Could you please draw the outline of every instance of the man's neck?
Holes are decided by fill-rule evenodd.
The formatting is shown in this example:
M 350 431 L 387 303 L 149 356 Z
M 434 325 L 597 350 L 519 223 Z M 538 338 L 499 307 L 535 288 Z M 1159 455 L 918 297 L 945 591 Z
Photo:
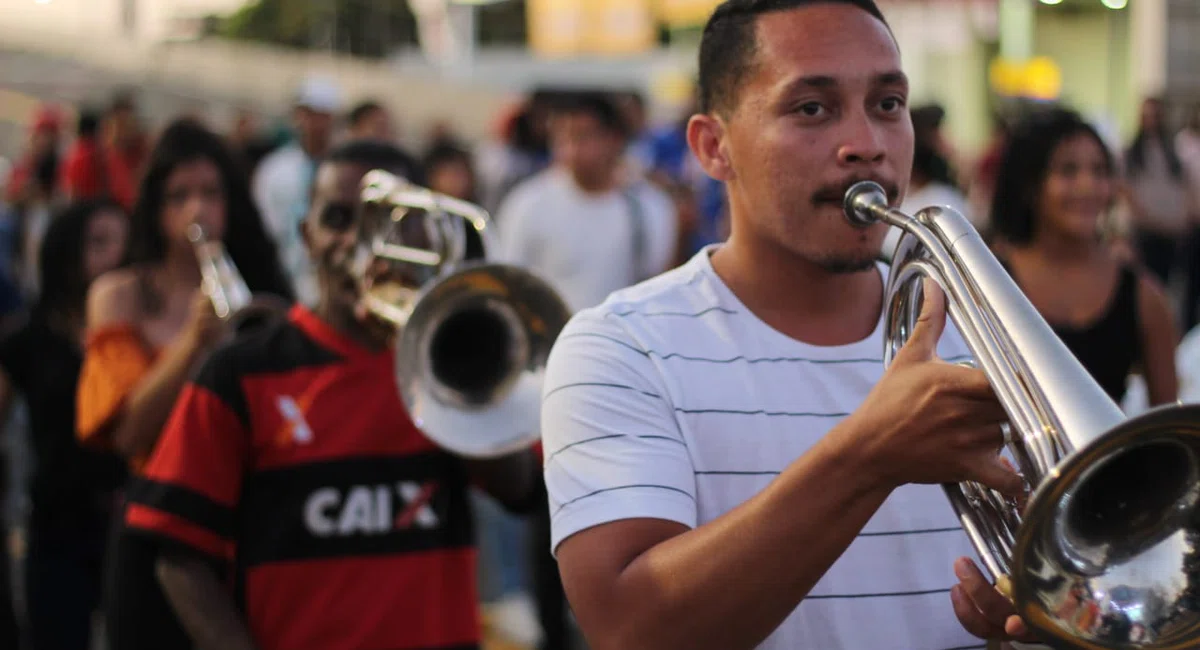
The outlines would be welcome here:
M 303 152 L 311 159 L 316 160 L 322 158 L 327 152 L 328 147 L 324 141 L 313 138 L 301 137 L 297 142 Z
M 882 310 L 883 280 L 876 268 L 854 273 L 833 273 L 776 246 L 733 236 L 711 257 L 714 270 L 741 302 L 763 322 L 785 335 L 808 344 L 822 346 L 846 345 L 863 340 L 875 330 Z
M 333 304 L 325 298 L 321 298 L 312 312 L 320 319 L 339 333 L 363 348 L 374 351 L 384 350 L 391 342 L 391 338 L 382 326 L 372 326 L 365 323 L 361 320 L 351 311 Z
M 581 175 L 568 168 L 563 169 L 579 190 L 585 194 L 600 195 L 606 194 L 613 191 L 617 186 L 617 175 L 615 171 L 609 173 L 593 176 Z

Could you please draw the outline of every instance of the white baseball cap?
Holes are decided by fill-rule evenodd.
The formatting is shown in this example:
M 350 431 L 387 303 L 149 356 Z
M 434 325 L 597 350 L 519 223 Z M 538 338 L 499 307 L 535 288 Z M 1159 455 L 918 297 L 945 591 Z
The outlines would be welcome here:
M 336 113 L 341 107 L 341 92 L 339 87 L 330 79 L 318 77 L 311 77 L 304 81 L 297 96 L 295 106 L 307 108 L 315 111 L 327 113 Z

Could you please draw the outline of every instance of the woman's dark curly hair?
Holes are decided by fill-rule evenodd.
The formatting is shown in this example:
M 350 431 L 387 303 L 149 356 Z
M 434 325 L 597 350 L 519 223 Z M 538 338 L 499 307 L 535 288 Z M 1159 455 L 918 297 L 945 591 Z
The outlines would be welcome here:
M 1056 107 L 1030 114 L 1015 126 L 1010 135 L 999 169 L 992 203 L 991 216 L 995 233 L 1011 244 L 1020 245 L 1030 243 L 1036 232 L 1038 219 L 1037 202 L 1049 171 L 1050 161 L 1054 152 L 1062 143 L 1075 136 L 1084 135 L 1094 140 L 1103 153 L 1108 174 L 1114 176 L 1116 168 L 1112 153 L 1096 130 L 1077 113 L 1068 109 Z
M 226 201 L 226 227 L 223 242 L 230 256 L 252 292 L 273 294 L 290 301 L 294 300 L 294 291 L 279 262 L 276 245 L 266 232 L 260 213 L 251 195 L 248 179 L 221 138 L 195 121 L 184 119 L 171 123 L 162 133 L 150 157 L 140 184 L 137 200 L 131 215 L 129 243 L 125 264 L 130 265 L 160 263 L 166 258 L 167 246 L 161 224 L 168 178 L 181 165 L 201 160 L 211 161 L 218 168 Z
M 43 236 L 39 252 L 39 294 L 31 310 L 31 316 L 44 323 L 54 317 L 82 316 L 89 284 L 84 263 L 88 226 L 97 214 L 110 211 L 124 215 L 123 209 L 114 201 L 102 199 L 75 202 L 66 207 L 52 219 Z

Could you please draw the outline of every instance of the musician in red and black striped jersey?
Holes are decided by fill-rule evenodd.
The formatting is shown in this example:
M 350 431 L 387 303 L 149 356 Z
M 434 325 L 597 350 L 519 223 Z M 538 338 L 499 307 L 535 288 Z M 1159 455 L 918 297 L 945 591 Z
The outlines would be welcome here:
M 539 466 L 532 451 L 489 461 L 467 461 L 441 450 L 414 428 L 397 391 L 389 331 L 362 317 L 358 285 L 348 271 L 354 244 L 353 224 L 360 178 L 373 167 L 395 170 L 402 158 L 386 145 L 351 143 L 336 150 L 318 167 L 310 213 L 301 228 L 317 271 L 321 297 L 316 308 L 294 307 L 288 318 L 216 351 L 184 391 L 139 484 L 132 491 L 127 526 L 159 541 L 158 577 L 189 634 L 201 649 L 476 649 L 480 641 L 475 550 L 467 490 L 472 482 L 515 509 L 533 501 Z

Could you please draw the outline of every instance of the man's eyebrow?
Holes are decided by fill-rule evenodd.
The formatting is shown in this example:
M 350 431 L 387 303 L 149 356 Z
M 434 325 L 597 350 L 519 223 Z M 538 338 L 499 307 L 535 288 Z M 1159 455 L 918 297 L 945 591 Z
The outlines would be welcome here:
M 787 91 L 792 92 L 802 89 L 824 89 L 835 88 L 840 85 L 839 79 L 831 75 L 807 75 L 796 78 L 787 84 Z M 872 75 L 871 79 L 872 85 L 899 85 L 908 86 L 908 78 L 901 70 L 893 70 Z
M 799 77 L 788 84 L 790 90 L 794 90 L 800 88 L 816 88 L 820 89 L 836 87 L 839 83 L 835 77 L 827 75 L 810 75 Z
M 902 71 L 896 70 L 874 75 L 872 80 L 875 85 L 900 85 L 907 86 L 909 82 L 907 77 Z

